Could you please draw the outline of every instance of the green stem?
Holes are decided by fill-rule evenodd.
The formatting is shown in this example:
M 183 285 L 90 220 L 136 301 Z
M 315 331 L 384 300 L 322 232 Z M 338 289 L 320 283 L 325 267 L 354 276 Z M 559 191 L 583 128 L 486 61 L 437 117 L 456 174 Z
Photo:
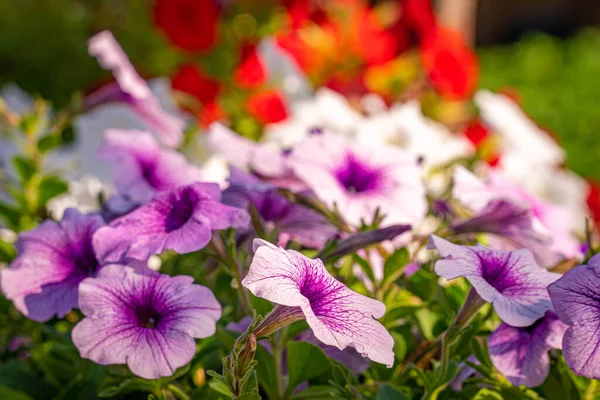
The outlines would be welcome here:
M 460 337 L 466 326 L 486 303 L 477 293 L 475 289 L 471 288 L 463 305 L 453 322 L 447 330 L 442 338 L 441 355 L 440 361 L 441 367 L 440 379 L 444 379 L 448 372 L 450 355 L 450 346 Z
M 272 342 L 275 367 L 276 393 L 278 399 L 286 398 L 289 397 L 286 390 L 285 396 L 281 397 L 284 393 L 284 386 L 282 369 L 283 367 L 283 339 L 285 336 L 285 327 L 284 330 L 278 333 Z
M 172 384 L 169 384 L 167 387 L 175 396 L 176 397 L 181 400 L 189 400 L 191 399 L 190 396 L 189 396 L 178 387 Z
M 594 379 L 592 379 L 589 384 L 585 392 L 585 394 L 583 400 L 592 400 L 594 399 L 597 387 L 598 381 Z

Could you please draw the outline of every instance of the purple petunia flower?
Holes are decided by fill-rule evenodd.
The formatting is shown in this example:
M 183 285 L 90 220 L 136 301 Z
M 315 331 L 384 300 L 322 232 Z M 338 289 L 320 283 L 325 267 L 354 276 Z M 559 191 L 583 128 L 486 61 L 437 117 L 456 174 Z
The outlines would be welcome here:
M 510 240 L 519 247 L 530 248 L 543 267 L 552 267 L 566 257 L 577 257 L 581 255 L 578 243 L 572 235 L 573 224 L 566 210 L 529 193 L 508 180 L 500 173 L 496 171 L 491 171 L 484 182 L 463 167 L 455 167 L 454 176 L 453 196 L 474 212 L 481 212 L 494 200 L 501 200 L 512 203 L 517 207 L 530 210 L 530 222 L 525 228 L 526 232 L 519 236 L 516 231 L 511 232 Z M 548 242 L 540 245 L 540 240 Z
M 379 318 L 385 314 L 385 306 L 380 302 L 354 292 L 332 277 L 319 259 L 310 259 L 295 251 L 288 251 L 256 238 L 253 245 L 255 253 L 249 272 L 241 283 L 255 295 L 266 299 L 284 307 L 288 319 L 298 319 L 305 318 L 317 339 L 322 342 L 342 350 L 348 346 L 354 347 L 362 356 L 391 367 L 394 361 L 393 338 L 381 324 L 372 317 Z
M 152 379 L 172 375 L 176 369 L 185 365 L 193 358 L 196 348 L 194 338 L 207 338 L 216 332 L 216 322 L 221 316 L 221 307 L 210 289 L 193 283 L 193 278 L 189 276 L 170 277 L 148 270 L 137 272 L 129 267 L 113 264 L 103 268 L 96 278 L 88 278 L 80 284 L 80 308 L 85 317 L 72 331 L 72 339 L 82 356 L 102 365 L 117 364 L 126 364 L 134 374 L 146 379 Z
M 450 280 L 461 276 L 467 278 L 479 296 L 487 302 L 492 303 L 497 314 L 505 322 L 513 326 L 521 327 L 530 325 L 543 316 L 552 306 L 547 290 L 548 285 L 558 279 L 560 275 L 551 273 L 537 265 L 530 250 L 523 249 L 512 251 L 495 250 L 480 245 L 474 246 L 462 246 L 456 245 L 432 234 L 427 248 L 437 249 L 443 258 L 435 263 L 435 272 L 446 279 Z
M 562 344 L 564 357 L 568 366 L 577 374 L 594 379 L 600 379 L 600 255 L 595 255 L 589 261 L 587 265 L 580 265 L 570 270 L 548 288 L 549 293 L 556 313 L 561 320 L 569 326 L 564 336 Z
M 117 85 L 113 85 L 103 88 L 89 96 L 85 102 L 87 107 L 92 107 L 99 104 L 112 101 L 119 101 L 130 105 L 135 112 L 139 115 L 149 129 L 159 136 L 164 144 L 170 147 L 177 147 L 182 143 L 185 124 L 184 120 L 168 113 L 163 109 L 158 99 L 154 96 L 146 82 L 139 76 L 129 61 L 126 55 L 110 32 L 104 31 L 89 39 L 88 51 L 91 55 L 96 57 L 101 66 L 113 72 Z
M 424 187 L 421 178 L 421 172 L 415 157 L 397 148 L 386 147 L 374 148 L 349 143 L 341 136 L 325 133 L 321 135 L 313 135 L 294 148 L 290 157 L 290 164 L 295 174 L 307 184 L 321 200 L 331 207 L 336 206 L 347 222 L 353 225 L 360 225 L 363 219 L 367 224 L 372 221 L 377 209 L 385 216 L 384 221 L 385 225 L 398 224 L 408 224 L 415 225 L 422 220 L 426 212 L 427 206 Z
M 548 353 L 551 349 L 561 349 L 564 332 L 567 328 L 552 311 L 548 311 L 544 317 L 539 319 L 531 325 L 526 327 L 514 327 L 504 323 L 500 324 L 498 328 L 489 335 L 488 343 L 491 361 L 496 368 L 505 375 L 508 380 L 515 386 L 522 385 L 533 387 L 541 385 L 548 375 L 550 364 Z
M 276 229 L 279 235 L 278 244 L 284 245 L 290 240 L 295 240 L 304 246 L 316 248 L 322 247 L 336 232 L 335 227 L 328 223 L 324 217 L 312 210 L 300 205 L 291 202 L 277 192 L 277 188 L 239 170 L 234 167 L 231 171 L 231 175 L 229 179 L 229 187 L 224 191 L 222 203 L 247 210 L 250 205 L 254 206 L 260 216 L 271 228 Z
M 96 232 L 93 239 L 94 248 L 99 258 L 105 262 L 119 262 L 126 258 L 146 260 L 153 254 L 159 254 L 168 249 L 180 254 L 198 251 L 211 241 L 212 231 L 230 228 L 246 228 L 249 223 L 249 217 L 246 211 L 219 203 L 220 192 L 218 184 L 204 183 L 195 183 L 187 186 L 181 186 L 156 196 L 153 200 L 122 217 L 118 218 Z
M 182 155 L 174 151 L 161 149 L 153 137 L 147 132 L 132 130 L 125 131 L 112 129 L 106 131 L 104 144 L 100 151 L 100 155 L 112 163 L 117 191 L 128 200 L 135 203 L 144 203 L 148 201 L 157 193 L 167 191 L 177 186 L 188 184 L 202 180 L 201 172 L 196 168 L 188 163 Z
M 21 233 L 17 244 L 18 256 L 7 269 L 2 270 L 0 283 L 5 296 L 14 302 L 15 307 L 30 319 L 42 322 L 49 320 L 55 315 L 62 317 L 78 305 L 78 288 L 81 281 L 87 277 L 95 275 L 100 266 L 92 247 L 92 234 L 104 224 L 100 215 L 84 215 L 73 209 L 66 209 L 61 222 L 47 220 L 31 231 Z

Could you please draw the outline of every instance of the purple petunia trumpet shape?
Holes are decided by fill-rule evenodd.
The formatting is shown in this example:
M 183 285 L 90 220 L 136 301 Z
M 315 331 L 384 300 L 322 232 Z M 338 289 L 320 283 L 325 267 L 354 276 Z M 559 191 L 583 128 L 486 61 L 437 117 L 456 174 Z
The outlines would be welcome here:
M 548 376 L 550 366 L 549 351 L 553 349 L 561 349 L 564 332 L 567 328 L 553 312 L 548 311 L 545 316 L 527 327 L 514 327 L 504 323 L 500 324 L 498 328 L 489 335 L 488 342 L 490 357 L 493 364 L 515 386 L 522 385 L 533 387 L 541 385 Z
M 116 85 L 112 85 L 102 88 L 85 99 L 85 107 L 91 107 L 108 102 L 117 101 L 127 104 L 138 114 L 148 128 L 157 135 L 166 146 L 177 147 L 182 143 L 185 124 L 184 120 L 165 111 L 158 100 L 151 91 L 148 85 L 137 73 L 128 58 L 111 33 L 107 31 L 102 31 L 89 40 L 88 49 L 90 55 L 95 56 L 102 67 L 112 71 L 116 81 Z
M 570 270 L 548 288 L 556 314 L 565 324 L 569 326 L 564 336 L 562 345 L 564 358 L 568 366 L 577 374 L 594 379 L 600 379 L 600 255 L 595 255 L 589 261 L 587 265 L 580 265 Z
M 386 147 L 372 148 L 351 143 L 339 135 L 324 133 L 310 136 L 293 149 L 290 159 L 290 164 L 296 176 L 303 180 L 316 196 L 330 207 L 335 205 L 348 223 L 359 227 L 362 221 L 370 224 L 377 210 L 385 217 L 383 221 L 385 225 L 398 224 L 416 225 L 424 218 L 427 208 L 424 186 L 421 179 L 421 171 L 416 157 L 398 148 Z
M 290 314 L 294 313 L 305 318 L 317 339 L 326 344 L 342 350 L 348 346 L 355 348 L 362 356 L 391 367 L 394 361 L 393 347 L 395 342 L 383 325 L 374 319 L 382 317 L 385 312 L 385 306 L 381 302 L 356 293 L 332 277 L 319 259 L 310 259 L 298 252 L 281 248 L 260 239 L 255 239 L 253 245 L 255 253 L 248 273 L 241 283 L 255 295 L 287 308 Z
M 80 286 L 80 308 L 85 317 L 72 331 L 72 339 L 82 356 L 102 365 L 127 364 L 132 373 L 146 379 L 153 379 L 172 375 L 176 369 L 185 365 L 193 359 L 196 347 L 194 338 L 205 338 L 215 334 L 217 321 L 221 316 L 221 307 L 210 289 L 193 283 L 193 278 L 189 276 L 179 276 L 171 277 L 148 270 L 138 271 L 126 266 L 112 264 L 104 267 L 96 277 L 84 280 Z
M 2 291 L 6 297 L 14 302 L 16 308 L 29 318 L 41 322 L 47 321 L 56 315 L 62 317 L 78 305 L 78 288 L 81 281 L 90 276 L 94 276 L 101 267 L 92 248 L 92 236 L 103 224 L 102 218 L 97 214 L 83 215 L 75 209 L 66 209 L 62 221 L 47 220 L 34 229 L 20 234 L 17 246 L 18 255 L 8 268 L 2 270 L 0 278 Z
M 529 326 L 544 315 L 552 306 L 547 289 L 548 285 L 557 280 L 561 275 L 549 272 L 537 265 L 531 252 L 525 249 L 509 251 L 491 249 L 481 245 L 473 246 L 462 246 L 451 243 L 432 234 L 427 248 L 438 250 L 443 259 L 436 262 L 434 269 L 437 274 L 449 280 L 464 276 L 472 284 L 474 289 L 483 300 L 492 304 L 499 317 L 507 324 L 518 327 Z
M 290 240 L 294 240 L 307 247 L 318 248 L 324 246 L 328 239 L 335 235 L 336 229 L 321 215 L 303 206 L 291 202 L 278 193 L 275 186 L 263 182 L 251 175 L 232 167 L 229 182 L 229 186 L 223 193 L 222 203 L 247 210 L 250 205 L 254 207 L 267 226 L 277 230 L 279 236 L 277 244 L 284 245 Z
M 171 150 L 162 149 L 150 133 L 136 130 L 123 130 L 111 129 L 106 131 L 104 144 L 99 151 L 101 157 L 109 161 L 112 167 L 116 186 L 118 193 L 130 202 L 142 204 L 150 200 L 155 194 L 170 190 L 177 186 L 188 184 L 202 180 L 201 172 L 195 167 L 188 163 L 183 155 Z
M 168 249 L 180 254 L 190 253 L 202 249 L 210 242 L 213 231 L 231 228 L 246 228 L 249 223 L 249 215 L 245 210 L 225 205 L 220 202 L 220 190 L 217 184 L 197 182 L 186 186 L 180 186 L 170 191 L 159 194 L 150 202 L 119 218 L 97 231 L 93 239 L 93 245 L 98 257 L 106 263 L 120 262 L 127 259 L 146 260 L 153 254 L 159 254 Z

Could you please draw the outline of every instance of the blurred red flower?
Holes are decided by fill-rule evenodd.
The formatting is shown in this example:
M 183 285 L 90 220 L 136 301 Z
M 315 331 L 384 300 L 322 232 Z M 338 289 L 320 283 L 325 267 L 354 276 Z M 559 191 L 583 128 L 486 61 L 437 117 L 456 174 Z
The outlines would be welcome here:
M 177 91 L 183 92 L 192 95 L 204 105 L 214 102 L 219 93 L 222 85 L 217 81 L 208 76 L 196 66 L 188 64 L 180 67 L 172 79 L 172 88 Z
M 422 63 L 433 85 L 441 95 L 451 100 L 461 100 L 470 96 L 476 88 L 478 73 L 478 62 L 475 53 L 466 43 L 463 37 L 457 32 L 447 28 L 439 27 L 434 32 L 421 38 L 420 47 Z
M 156 0 L 154 7 L 154 19 L 155 23 L 167 36 L 172 44 L 184 50 L 200 52 L 210 49 L 216 41 L 219 16 L 220 10 L 216 0 Z
M 423 38 L 429 34 L 433 34 L 436 30 L 436 18 L 433 9 L 431 0 L 403 0 L 401 4 L 402 8 L 402 15 L 400 19 L 401 23 L 410 30 L 416 33 L 418 37 Z
M 209 126 L 210 124 L 223 118 L 225 114 L 223 110 L 217 102 L 211 102 L 213 103 L 204 104 L 201 110 L 197 114 L 197 120 L 199 125 L 205 127 Z
M 587 199 L 587 203 L 588 207 L 597 226 L 600 226 L 600 182 L 589 180 L 588 181 L 590 188 Z
M 256 50 L 256 43 L 246 43 L 241 48 L 241 59 L 239 64 L 234 73 L 234 79 L 238 86 L 245 89 L 253 88 L 261 85 L 266 81 L 267 75 L 266 67 L 260 58 Z
M 264 124 L 279 122 L 287 118 L 288 114 L 284 99 L 280 93 L 274 90 L 267 90 L 254 94 L 247 98 L 246 104 L 248 112 L 259 121 Z

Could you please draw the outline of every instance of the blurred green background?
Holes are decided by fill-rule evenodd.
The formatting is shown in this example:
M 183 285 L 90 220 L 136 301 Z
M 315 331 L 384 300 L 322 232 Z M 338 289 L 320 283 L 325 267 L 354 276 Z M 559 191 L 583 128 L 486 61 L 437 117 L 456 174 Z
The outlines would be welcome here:
M 143 76 L 167 75 L 177 62 L 178 57 L 152 25 L 151 1 L 85 0 L 0 0 L 0 86 L 13 81 L 26 91 L 48 98 L 58 107 L 67 104 L 73 93 L 97 84 L 106 74 L 87 53 L 86 41 L 94 32 L 110 28 Z M 512 44 L 478 49 L 481 65 L 481 87 L 497 90 L 509 87 L 518 90 L 524 108 L 540 125 L 552 131 L 559 139 L 568 154 L 568 166 L 583 176 L 600 180 L 600 142 L 595 131 L 600 124 L 600 113 L 597 109 L 600 95 L 600 29 L 585 28 L 565 38 L 558 38 L 542 33 L 526 33 Z

